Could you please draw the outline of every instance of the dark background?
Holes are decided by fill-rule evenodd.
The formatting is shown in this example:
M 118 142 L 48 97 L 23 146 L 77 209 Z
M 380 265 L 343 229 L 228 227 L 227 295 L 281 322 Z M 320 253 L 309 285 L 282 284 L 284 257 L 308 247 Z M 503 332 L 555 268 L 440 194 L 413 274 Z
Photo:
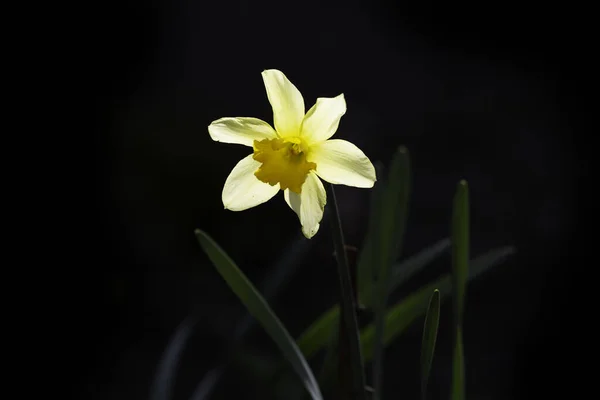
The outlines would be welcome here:
M 220 360 L 244 311 L 196 243 L 193 232 L 198 227 L 211 235 L 259 288 L 275 269 L 287 271 L 289 280 L 272 284 L 280 291 L 270 302 L 294 337 L 338 298 L 331 239 L 326 219 L 318 235 L 309 242 L 301 236 L 299 223 L 280 195 L 264 205 L 239 213 L 223 210 L 220 196 L 224 181 L 236 162 L 248 153 L 247 147 L 212 142 L 206 129 L 210 122 L 224 116 L 252 116 L 273 122 L 260 74 L 263 69 L 280 68 L 302 92 L 308 109 L 316 99 L 344 93 L 349 107 L 336 136 L 354 142 L 373 160 L 387 165 L 396 146 L 407 145 L 412 160 L 413 186 L 404 255 L 410 255 L 448 235 L 452 197 L 457 182 L 464 177 L 470 184 L 473 257 L 498 246 L 516 245 L 517 255 L 473 282 L 468 293 L 465 332 L 468 398 L 494 399 L 527 398 L 568 385 L 564 370 L 576 344 L 564 338 L 575 317 L 565 308 L 574 301 L 569 279 L 580 265 L 571 244 L 583 205 L 579 192 L 588 164 L 584 135 L 577 135 L 582 120 L 589 33 L 588 10 L 570 10 L 546 5 L 495 3 L 438 5 L 433 3 L 331 2 L 220 1 L 211 3 L 175 0 L 103 5 L 89 11 L 92 55 L 84 87 L 94 110 L 91 150 L 86 156 L 95 169 L 93 191 L 76 217 L 81 226 L 95 226 L 92 237 L 74 229 L 68 238 L 73 244 L 74 262 L 83 264 L 72 277 L 78 284 L 68 286 L 67 293 L 77 300 L 71 305 L 72 371 L 76 399 L 147 399 L 162 354 L 172 334 L 189 314 L 199 318 L 175 381 L 175 399 L 188 399 L 204 374 Z M 421 319 L 386 353 L 385 398 L 414 398 L 419 394 L 418 349 Z M 337 190 L 347 242 L 360 247 L 366 227 L 369 190 L 341 187 Z M 432 380 L 431 398 L 447 398 L 451 366 L 448 320 L 443 318 Z M 231 367 L 212 398 L 258 398 L 259 386 L 247 368 Z M 244 341 L 244 350 L 277 360 L 278 355 L 261 329 L 254 328 Z M 450 268 L 447 255 L 411 284 L 414 288 Z

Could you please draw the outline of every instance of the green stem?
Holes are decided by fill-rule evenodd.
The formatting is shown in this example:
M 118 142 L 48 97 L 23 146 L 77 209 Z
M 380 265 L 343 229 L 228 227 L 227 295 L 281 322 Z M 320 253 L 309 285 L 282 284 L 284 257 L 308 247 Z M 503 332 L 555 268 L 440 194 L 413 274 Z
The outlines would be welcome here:
M 335 193 L 332 185 L 328 183 L 328 198 L 332 208 L 331 217 L 331 227 L 338 268 L 338 273 L 340 285 L 342 318 L 344 322 L 344 329 L 349 352 L 349 359 L 352 369 L 352 379 L 351 388 L 352 398 L 358 400 L 366 400 L 365 385 L 365 377 L 360 345 L 360 337 L 356 312 L 357 308 L 352 286 L 351 273 L 344 244 L 342 228 Z

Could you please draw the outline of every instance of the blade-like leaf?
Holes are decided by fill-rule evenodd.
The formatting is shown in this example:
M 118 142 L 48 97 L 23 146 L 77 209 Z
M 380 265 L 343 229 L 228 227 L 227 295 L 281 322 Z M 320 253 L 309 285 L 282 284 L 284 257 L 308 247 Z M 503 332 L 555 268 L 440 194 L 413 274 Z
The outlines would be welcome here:
M 462 330 L 459 326 L 456 333 L 456 338 L 453 351 L 453 364 L 452 373 L 451 396 L 451 400 L 463 400 L 465 397 L 465 371 L 462 338 Z
M 405 298 L 403 301 L 387 310 L 385 320 L 385 328 L 383 338 L 383 342 L 384 346 L 388 344 L 408 327 L 419 317 L 425 313 L 427 308 L 430 295 L 434 289 L 439 288 L 441 295 L 447 295 L 451 287 L 451 281 L 449 275 L 433 283 L 424 286 Z M 366 361 L 371 360 L 373 356 L 375 337 L 375 324 L 371 324 L 362 331 L 361 338 L 361 342 L 363 346 L 363 355 Z
M 333 306 L 316 321 L 301 335 L 297 341 L 299 347 L 304 355 L 308 358 L 312 357 L 328 343 L 329 339 L 333 333 L 336 326 L 339 322 L 339 303 Z
M 400 256 L 403 242 L 408 211 L 408 206 L 410 190 L 410 160 L 408 151 L 404 146 L 400 146 L 397 150 L 392 161 L 388 178 L 381 218 L 381 224 L 382 234 L 379 236 L 382 242 L 380 247 L 385 256 L 380 266 L 379 275 L 381 278 L 387 276 L 387 271 L 395 260 Z
M 336 304 L 324 313 L 304 331 L 297 341 L 298 344 L 305 357 L 309 358 L 313 356 L 328 343 L 332 334 L 332 330 L 338 324 L 339 312 L 339 304 Z M 414 274 L 430 263 L 450 247 L 450 240 L 446 238 L 429 247 L 400 263 L 394 265 L 391 275 L 390 293 Z M 370 298 L 372 295 L 372 288 L 368 292 L 359 293 L 358 299 Z
M 320 387 L 326 397 L 327 395 L 327 390 L 329 390 L 333 382 L 334 372 L 336 371 L 336 367 L 338 363 L 338 357 L 337 357 L 339 349 L 338 347 L 339 343 L 338 339 L 339 331 L 337 325 L 331 338 L 324 357 L 318 379 Z
M 376 328 L 374 360 L 372 365 L 373 399 L 378 400 L 382 397 L 383 371 L 383 342 L 385 310 L 389 292 L 389 275 L 392 262 L 397 259 L 401 251 L 407 216 L 410 185 L 410 162 L 407 149 L 401 146 L 394 155 L 391 165 L 382 205 L 380 217 L 380 231 L 376 233 L 376 247 L 378 257 L 373 260 L 374 265 L 373 286 L 377 295 L 372 300 L 375 316 L 375 324 Z
M 463 180 L 458 184 L 453 203 L 452 224 L 451 228 L 452 234 L 451 238 L 452 242 L 452 264 L 453 302 L 454 326 L 455 330 L 454 337 L 453 369 L 452 374 L 452 400 L 464 400 L 465 396 L 463 347 L 462 340 L 462 324 L 468 276 L 469 258 L 469 197 L 467 181 Z
M 178 327 L 170 340 L 168 345 L 160 361 L 152 387 L 150 391 L 150 400 L 167 400 L 171 399 L 173 390 L 173 385 L 178 367 L 188 341 L 192 335 L 194 328 L 198 322 L 198 316 L 194 315 L 189 315 Z
M 380 220 L 381 206 L 383 201 L 385 186 L 385 179 L 383 179 L 383 174 L 384 168 L 380 163 L 376 163 L 375 166 L 377 174 L 378 180 L 371 191 L 370 201 L 369 224 L 367 234 L 365 238 L 364 243 L 359 255 L 357 263 L 357 280 L 358 300 L 359 304 L 366 306 L 371 304 L 369 298 L 364 299 L 360 296 L 367 291 L 371 292 L 374 269 L 374 264 L 377 255 L 376 251 L 376 247 L 377 240 L 376 236 L 379 231 Z
M 458 185 L 454 199 L 452 219 L 452 234 L 451 238 L 452 244 L 452 270 L 454 294 L 453 293 L 455 325 L 457 326 L 461 324 L 464 307 L 466 286 L 468 278 L 469 248 L 469 208 L 468 187 L 467 183 L 463 179 Z
M 279 258 L 270 268 L 263 281 L 261 291 L 266 301 L 269 301 L 276 297 L 286 286 L 298 269 L 303 256 L 309 249 L 313 242 L 305 240 L 304 235 L 299 231 L 297 236 L 283 249 Z M 233 333 L 233 339 L 217 364 L 207 373 L 203 377 L 197 386 L 189 400 L 204 400 L 210 398 L 217 385 L 225 374 L 231 361 L 232 355 L 236 354 L 239 350 L 239 346 L 246 334 L 254 327 L 256 320 L 248 313 L 237 323 Z M 325 210 L 324 217 L 329 211 Z
M 390 293 L 395 289 L 399 287 L 406 282 L 413 276 L 440 256 L 450 248 L 450 238 L 446 238 L 420 252 L 415 256 L 408 259 L 401 264 L 395 264 L 392 269 L 392 273 L 390 279 Z
M 422 341 L 421 354 L 421 387 L 422 399 L 426 400 L 426 390 L 435 350 L 439 322 L 440 308 L 440 294 L 438 289 L 435 289 L 430 299 L 429 304 L 425 318 Z
M 419 289 L 416 290 L 405 298 L 399 303 L 388 309 L 385 322 L 385 331 L 383 341 L 385 345 L 388 345 L 419 317 L 425 313 L 429 302 L 430 293 L 437 288 L 440 293 L 440 299 L 445 300 L 452 290 L 452 278 L 451 274 L 446 274 L 433 283 L 425 285 Z M 515 248 L 511 246 L 493 250 L 483 255 L 478 257 L 470 262 L 469 276 L 469 280 L 473 279 L 506 259 L 507 257 L 515 252 Z M 372 357 L 373 352 L 374 332 L 374 326 L 371 324 L 361 331 L 361 342 L 363 346 L 363 354 L 365 361 L 369 361 Z
M 350 268 L 345 246 L 341 222 L 339 215 L 335 191 L 332 184 L 327 184 L 329 202 L 331 206 L 331 227 L 338 269 L 338 275 L 340 286 L 342 320 L 339 328 L 340 338 L 339 350 L 340 360 L 345 359 L 349 364 L 340 362 L 340 366 L 349 367 L 343 369 L 343 373 L 340 373 L 340 389 L 344 392 L 344 396 L 350 396 L 356 400 L 366 400 L 364 365 L 361 351 L 359 327 L 356 312 L 357 306 L 355 289 L 352 284 L 353 276 L 357 279 Z
M 208 256 L 217 270 L 252 315 L 258 320 L 261 325 L 280 349 L 285 357 L 289 361 L 313 399 L 321 400 L 322 396 L 315 378 L 306 360 L 298 348 L 295 342 L 281 322 L 257 290 L 242 272 L 223 250 L 219 247 L 217 243 L 204 232 L 196 229 L 196 236 L 201 246 Z

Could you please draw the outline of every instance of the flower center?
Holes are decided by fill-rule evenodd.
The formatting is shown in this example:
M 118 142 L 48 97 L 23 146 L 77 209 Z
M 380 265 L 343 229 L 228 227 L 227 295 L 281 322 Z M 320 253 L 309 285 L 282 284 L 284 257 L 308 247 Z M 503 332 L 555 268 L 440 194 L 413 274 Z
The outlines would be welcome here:
M 254 151 L 253 158 L 262 163 L 261 167 L 254 173 L 259 180 L 273 186 L 279 183 L 282 190 L 289 189 L 294 192 L 299 194 L 306 177 L 310 170 L 316 169 L 316 164 L 306 160 L 306 147 L 300 138 L 293 137 L 283 139 L 279 138 L 273 139 L 266 139 L 259 141 L 254 141 Z

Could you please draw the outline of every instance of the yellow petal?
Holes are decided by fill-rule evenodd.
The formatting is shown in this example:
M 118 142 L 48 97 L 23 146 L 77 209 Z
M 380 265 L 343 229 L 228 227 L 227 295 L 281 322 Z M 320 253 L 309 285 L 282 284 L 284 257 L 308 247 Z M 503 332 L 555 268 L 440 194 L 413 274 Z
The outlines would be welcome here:
M 310 172 L 304 184 L 300 195 L 293 192 L 288 189 L 284 191 L 284 196 L 287 203 L 296 213 L 300 220 L 302 227 L 302 231 L 305 236 L 310 239 L 316 234 L 319 229 L 323 214 L 324 209 L 326 202 L 326 193 L 323 184 L 314 172 Z
M 316 164 L 316 173 L 324 180 L 330 183 L 365 188 L 373 187 L 376 180 L 376 176 L 374 167 L 369 159 L 360 149 L 350 142 L 343 140 L 336 139 L 327 141 L 311 147 L 308 155 L 307 160 Z
M 346 113 L 346 102 L 343 94 L 341 94 L 333 98 L 318 98 L 315 104 L 307 113 L 302 123 L 301 132 L 301 137 L 310 144 L 325 141 L 334 135 L 338 128 L 341 117 Z
M 275 196 L 279 190 L 279 184 L 272 186 L 259 180 L 255 177 L 254 173 L 261 165 L 259 162 L 254 160 L 251 154 L 240 161 L 232 170 L 225 183 L 222 194 L 222 200 L 225 208 L 234 211 L 240 211 L 248 209 L 263 203 Z
M 281 71 L 272 69 L 263 71 L 262 75 L 268 98 L 273 110 L 274 125 L 276 130 L 281 137 L 294 136 L 298 136 L 305 110 L 304 100 L 300 92 L 287 78 Z
M 208 130 L 211 137 L 214 141 L 226 143 L 239 144 L 249 146 L 253 146 L 254 140 L 272 139 L 277 137 L 275 130 L 266 122 L 256 118 L 244 117 L 235 118 L 227 117 L 214 121 L 209 125 Z

